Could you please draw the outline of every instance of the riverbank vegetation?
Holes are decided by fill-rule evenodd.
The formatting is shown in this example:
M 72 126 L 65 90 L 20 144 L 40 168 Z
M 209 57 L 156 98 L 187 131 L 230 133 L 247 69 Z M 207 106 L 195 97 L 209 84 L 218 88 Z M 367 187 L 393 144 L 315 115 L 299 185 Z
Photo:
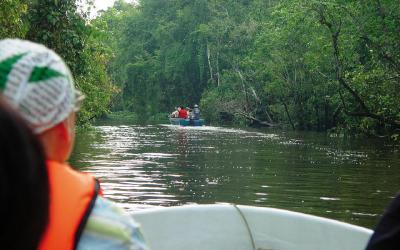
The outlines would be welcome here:
M 157 113 L 145 119 L 136 113 L 128 111 L 113 111 L 115 112 L 110 112 L 100 117 L 100 118 L 97 123 L 102 124 L 125 124 L 123 125 L 132 124 L 139 125 L 139 124 L 143 125 L 152 124 L 168 124 L 169 122 L 168 115 L 170 114 L 164 113 Z
M 360 133 L 398 137 L 400 128 L 400 11 L 397 0 L 363 1 L 320 0 L 307 1 L 297 0 L 198 0 L 194 1 L 178 0 L 165 1 L 153 0 L 141 0 L 134 4 L 129 4 L 121 0 L 116 1 L 114 7 L 100 13 L 96 19 L 88 20 L 74 1 L 39 1 L 31 4 L 27 1 L 6 1 L 2 8 L 0 35 L 22 37 L 45 43 L 65 57 L 76 77 L 77 84 L 89 96 L 80 121 L 88 120 L 108 110 L 136 112 L 142 120 L 161 112 L 170 112 L 177 105 L 187 105 L 200 104 L 204 118 L 213 123 L 227 121 L 249 125 L 276 126 L 287 127 L 292 129 Z

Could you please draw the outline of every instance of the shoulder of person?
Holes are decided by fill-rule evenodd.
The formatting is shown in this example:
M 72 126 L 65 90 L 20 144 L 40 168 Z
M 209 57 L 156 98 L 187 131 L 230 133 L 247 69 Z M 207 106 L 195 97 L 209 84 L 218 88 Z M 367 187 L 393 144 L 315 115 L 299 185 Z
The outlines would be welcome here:
M 400 243 L 400 193 L 392 201 L 388 207 L 377 225 L 374 230 L 374 232 L 370 239 L 366 248 L 366 250 L 397 249 Z
M 90 215 L 77 248 L 78 250 L 99 249 L 128 250 L 147 250 L 148 248 L 145 242 L 139 226 L 124 210 L 112 202 L 102 197 L 98 197 L 94 207 Z

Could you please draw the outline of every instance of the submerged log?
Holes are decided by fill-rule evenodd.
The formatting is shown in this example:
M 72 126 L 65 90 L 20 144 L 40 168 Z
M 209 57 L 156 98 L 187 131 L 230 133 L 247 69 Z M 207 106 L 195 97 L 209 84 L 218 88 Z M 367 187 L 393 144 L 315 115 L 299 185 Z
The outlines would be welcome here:
M 260 125 L 258 126 L 269 127 L 275 127 L 276 125 L 276 124 L 268 122 L 269 121 L 263 121 L 249 114 L 242 112 L 238 112 L 237 114 L 242 116 L 246 118 L 254 123 Z

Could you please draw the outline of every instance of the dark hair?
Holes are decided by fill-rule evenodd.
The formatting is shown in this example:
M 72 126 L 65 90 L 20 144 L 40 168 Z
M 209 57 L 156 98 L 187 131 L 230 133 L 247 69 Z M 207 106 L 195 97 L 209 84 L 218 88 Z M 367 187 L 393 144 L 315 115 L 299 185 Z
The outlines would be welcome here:
M 18 117 L 0 100 L 0 212 L 2 224 L 0 231 L 0 248 L 9 249 L 37 249 L 48 223 L 49 201 L 49 186 L 44 153 L 41 145 L 22 119 Z

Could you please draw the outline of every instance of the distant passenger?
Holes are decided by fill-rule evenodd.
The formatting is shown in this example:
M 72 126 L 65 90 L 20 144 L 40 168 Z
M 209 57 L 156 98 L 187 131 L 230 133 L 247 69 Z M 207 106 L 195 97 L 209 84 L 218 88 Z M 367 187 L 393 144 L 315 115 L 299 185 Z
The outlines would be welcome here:
M 191 111 L 190 107 L 186 107 L 186 108 L 188 119 L 192 119 L 192 109 Z
M 187 119 L 188 117 L 188 113 L 186 109 L 182 106 L 178 108 L 179 114 L 179 118 L 183 119 Z
M 197 104 L 195 104 L 192 112 L 192 119 L 196 120 L 200 119 L 200 110 Z
M 175 107 L 175 111 L 174 111 L 170 114 L 170 118 L 178 118 L 179 116 L 179 108 L 177 107 Z

